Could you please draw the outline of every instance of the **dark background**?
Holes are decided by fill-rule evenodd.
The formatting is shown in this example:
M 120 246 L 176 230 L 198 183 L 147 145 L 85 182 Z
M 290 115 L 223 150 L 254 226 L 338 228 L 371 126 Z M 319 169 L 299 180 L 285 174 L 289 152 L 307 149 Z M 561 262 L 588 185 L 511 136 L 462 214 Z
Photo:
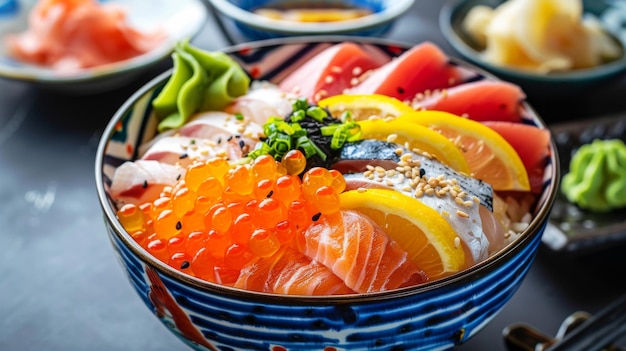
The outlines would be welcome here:
M 94 160 L 98 141 L 105 125 L 119 107 L 138 87 L 170 66 L 167 60 L 127 85 L 112 92 L 89 95 L 57 93 L 20 82 L 0 79 L 0 351 L 69 351 L 100 350 L 104 351 L 187 350 L 150 312 L 136 295 L 116 259 L 106 234 L 95 189 Z M 624 245 L 616 244 L 611 248 L 598 253 L 574 257 L 557 254 L 543 247 L 521 288 L 494 320 L 458 350 L 505 350 L 501 330 L 514 323 L 525 323 L 553 336 L 562 321 L 573 312 L 581 310 L 594 314 L 626 291 Z M 622 78 L 610 84 L 561 99 L 535 97 L 529 101 L 549 124 L 626 113 L 626 79 Z M 393 39 L 413 43 L 430 39 L 452 56 L 458 56 L 445 41 L 438 27 L 439 0 L 420 0 L 387 36 Z M 210 16 L 209 21 L 193 41 L 198 47 L 213 50 L 229 45 Z

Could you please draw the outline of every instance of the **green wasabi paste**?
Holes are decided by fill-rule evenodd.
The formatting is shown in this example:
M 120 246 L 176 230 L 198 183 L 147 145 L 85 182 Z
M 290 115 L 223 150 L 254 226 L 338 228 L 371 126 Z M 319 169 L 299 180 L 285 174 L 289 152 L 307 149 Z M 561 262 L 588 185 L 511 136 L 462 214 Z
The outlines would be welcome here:
M 626 146 L 623 141 L 615 139 L 613 140 L 596 140 L 579 148 L 571 160 L 569 173 L 564 176 L 561 185 L 561 189 L 570 202 L 577 204 L 579 207 L 593 211 L 604 212 L 619 208 L 626 207 Z
M 212 110 L 221 110 L 238 97 L 246 94 L 250 84 L 250 79 L 240 65 L 226 54 L 222 52 L 209 52 L 201 50 L 192 46 L 187 40 L 178 42 L 172 55 L 173 63 L 173 73 L 158 96 L 152 102 L 154 112 L 159 120 L 158 128 L 159 132 L 180 127 L 196 112 Z

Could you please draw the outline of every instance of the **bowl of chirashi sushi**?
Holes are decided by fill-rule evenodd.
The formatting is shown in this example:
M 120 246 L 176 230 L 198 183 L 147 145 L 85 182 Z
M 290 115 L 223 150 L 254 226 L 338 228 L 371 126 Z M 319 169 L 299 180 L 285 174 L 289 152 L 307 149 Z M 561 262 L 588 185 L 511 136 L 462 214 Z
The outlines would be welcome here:
M 553 140 L 543 121 L 525 101 L 523 90 L 446 55 L 433 43 L 404 44 L 375 38 L 337 37 L 276 39 L 242 44 L 214 53 L 182 41 L 178 43 L 173 57 L 173 68 L 148 83 L 123 104 L 106 127 L 98 149 L 95 170 L 98 194 L 111 243 L 137 294 L 170 331 L 195 350 L 444 350 L 466 342 L 499 312 L 520 286 L 536 255 L 559 183 L 558 157 Z

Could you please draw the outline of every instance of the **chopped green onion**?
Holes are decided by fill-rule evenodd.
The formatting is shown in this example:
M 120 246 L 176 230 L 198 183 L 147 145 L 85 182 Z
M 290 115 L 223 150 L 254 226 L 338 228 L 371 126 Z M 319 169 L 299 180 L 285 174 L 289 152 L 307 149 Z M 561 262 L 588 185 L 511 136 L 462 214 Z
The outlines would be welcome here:
M 240 121 L 244 120 L 244 118 L 243 114 L 239 113 L 236 113 L 235 116 L 236 120 Z
M 353 122 L 353 116 L 351 111 L 350 110 L 346 110 L 341 114 L 340 119 L 343 123 Z
M 291 150 L 291 137 L 288 135 L 280 134 L 276 134 L 271 143 L 271 147 L 276 153 L 278 155 L 281 157 L 290 150 Z
M 299 122 L 305 119 L 306 115 L 305 111 L 303 110 L 296 110 L 298 111 L 294 111 L 291 116 L 291 121 L 294 122 Z
M 309 138 L 304 136 L 297 139 L 296 149 L 303 149 L 306 158 L 309 158 L 318 155 L 322 160 L 326 160 L 326 154 Z
M 324 118 L 328 117 L 328 115 L 326 111 L 322 108 L 318 106 L 312 106 L 307 109 L 306 114 L 308 116 L 320 122 L 322 122 Z
M 259 156 L 267 154 L 269 154 L 271 150 L 271 147 L 265 142 L 261 142 L 256 145 L 255 149 L 248 154 L 248 157 L 255 159 Z
M 325 154 L 323 150 L 322 150 L 317 146 L 313 140 L 309 139 L 309 142 L 311 146 L 315 149 L 318 156 L 324 161 L 327 159 L 327 155 Z
M 294 130 L 291 125 L 283 121 L 277 124 L 278 130 L 288 135 L 290 135 L 294 134 Z
M 342 125 L 338 123 L 336 124 L 334 124 L 321 127 L 320 131 L 321 131 L 322 136 L 330 136 L 334 134 L 337 129 L 341 128 Z
M 337 149 L 341 148 L 347 139 L 349 131 L 350 130 L 348 130 L 344 128 L 337 128 L 333 134 L 330 145 L 332 149 Z
M 291 126 L 294 131 L 294 132 L 292 135 L 292 137 L 297 138 L 301 136 L 306 136 L 307 134 L 306 130 L 301 127 L 300 124 L 296 123 L 291 123 Z
M 292 107 L 294 112 L 301 111 L 299 110 L 305 111 L 308 107 L 308 102 L 306 98 L 300 98 L 298 99 L 292 103 Z

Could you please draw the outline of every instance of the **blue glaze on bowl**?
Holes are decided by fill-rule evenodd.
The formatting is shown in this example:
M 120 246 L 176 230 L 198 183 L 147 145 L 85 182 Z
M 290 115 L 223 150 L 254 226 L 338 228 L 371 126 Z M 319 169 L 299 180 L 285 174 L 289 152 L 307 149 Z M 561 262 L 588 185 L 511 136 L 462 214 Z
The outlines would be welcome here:
M 371 10 L 372 14 L 358 19 L 334 22 L 318 23 L 298 23 L 269 19 L 253 13 L 255 9 L 267 6 L 274 6 L 287 3 L 308 3 L 304 1 L 284 0 L 209 0 L 213 7 L 220 13 L 233 22 L 235 27 L 249 40 L 257 40 L 307 35 L 339 35 L 362 36 L 382 36 L 391 29 L 396 19 L 405 13 L 413 4 L 415 0 L 350 0 L 346 1 L 328 0 L 309 2 L 314 3 L 317 8 L 327 4 L 335 4 L 348 5 Z
M 19 9 L 19 4 L 17 0 L 4 0 L 0 2 L 0 17 L 9 16 L 13 16 L 18 13 Z
M 96 182 L 109 237 L 133 287 L 145 305 L 154 312 L 164 325 L 184 342 L 198 351 L 213 350 L 326 350 L 449 350 L 469 339 L 490 322 L 516 292 L 534 260 L 558 185 L 558 161 L 554 145 L 547 169 L 543 193 L 535 210 L 535 217 L 526 231 L 515 241 L 485 261 L 461 273 L 419 286 L 381 293 L 326 297 L 283 296 L 250 292 L 205 282 L 175 270 L 152 257 L 132 239 L 116 219 L 114 206 L 107 193 L 114 170 L 125 161 L 134 159 L 139 145 L 151 139 L 155 135 L 156 123 L 150 104 L 170 75 L 169 71 L 153 80 L 128 100 L 118 111 L 105 130 L 98 149 L 96 164 Z M 296 38 L 239 45 L 225 50 L 250 72 L 257 72 L 254 78 L 275 81 L 299 65 L 302 54 L 317 52 L 339 41 L 356 40 L 366 50 L 375 50 L 393 56 L 399 54 L 398 48 L 405 50 L 409 47 L 381 40 L 339 37 L 316 41 L 312 39 Z M 529 106 L 524 121 L 542 127 L 546 126 Z M 475 72 L 473 79 L 494 79 L 487 74 L 468 68 Z M 457 65 L 470 67 L 456 60 Z

